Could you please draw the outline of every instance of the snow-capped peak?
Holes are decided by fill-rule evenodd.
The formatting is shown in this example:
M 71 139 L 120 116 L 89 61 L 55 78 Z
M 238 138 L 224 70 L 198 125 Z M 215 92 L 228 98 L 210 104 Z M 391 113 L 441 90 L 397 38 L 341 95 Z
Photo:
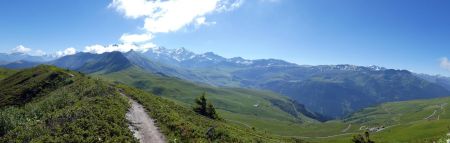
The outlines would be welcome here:
M 226 61 L 237 63 L 235 64 L 239 64 L 248 65 L 253 64 L 253 61 L 252 60 L 248 60 L 241 57 L 233 57 L 235 58 L 231 58 Z
M 385 70 L 386 68 L 374 65 L 371 65 L 367 67 L 369 68 L 376 71 Z

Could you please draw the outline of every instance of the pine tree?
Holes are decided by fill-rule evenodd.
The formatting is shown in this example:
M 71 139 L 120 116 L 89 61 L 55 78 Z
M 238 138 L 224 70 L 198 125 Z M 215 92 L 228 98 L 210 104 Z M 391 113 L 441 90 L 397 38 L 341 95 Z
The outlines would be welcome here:
M 206 116 L 207 114 L 206 110 L 207 104 L 206 98 L 205 97 L 205 93 L 203 93 L 200 97 L 196 99 L 195 103 L 198 104 L 194 107 L 194 111 L 201 115 Z
M 214 106 L 209 102 L 208 102 L 206 111 L 209 118 L 214 119 L 219 119 L 218 115 L 215 110 Z
M 205 96 L 206 96 L 206 93 L 203 93 L 200 97 L 196 99 L 195 103 L 197 104 L 193 109 L 195 112 L 199 114 L 207 117 L 213 119 L 220 119 L 217 113 L 216 112 L 214 107 L 211 102 L 208 102 Z

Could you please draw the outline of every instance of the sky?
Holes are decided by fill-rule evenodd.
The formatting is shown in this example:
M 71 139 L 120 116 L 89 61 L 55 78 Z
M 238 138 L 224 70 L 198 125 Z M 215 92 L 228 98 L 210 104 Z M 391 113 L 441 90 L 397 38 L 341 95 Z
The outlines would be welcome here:
M 83 52 L 101 53 L 111 51 L 126 51 L 130 49 L 141 51 L 158 46 L 173 48 L 183 47 L 198 53 L 213 52 L 226 57 L 234 57 L 238 56 L 250 59 L 271 58 L 281 59 L 303 65 L 350 64 L 367 66 L 376 65 L 397 69 L 407 69 L 415 72 L 450 76 L 450 1 L 446 0 L 179 0 L 157 1 L 135 0 L 79 0 L 75 1 L 45 0 L 34 1 L 26 0 L 2 0 L 0 4 L 0 53 L 21 52 L 37 55 L 54 53 L 60 56 Z

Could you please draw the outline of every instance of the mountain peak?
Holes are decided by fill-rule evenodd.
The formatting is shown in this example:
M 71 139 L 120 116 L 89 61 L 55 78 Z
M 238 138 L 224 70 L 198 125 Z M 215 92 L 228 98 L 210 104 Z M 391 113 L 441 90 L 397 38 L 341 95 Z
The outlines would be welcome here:
M 186 52 L 187 50 L 183 47 L 179 47 L 181 48 L 177 48 L 175 51 L 178 53 Z
M 99 72 L 112 72 L 127 68 L 131 66 L 132 65 L 130 61 L 125 57 L 124 53 L 123 53 L 117 51 L 113 52 L 108 52 L 100 54 L 86 53 L 78 53 L 76 54 L 63 57 L 55 61 L 51 62 L 51 64 L 61 67 L 67 68 L 72 70 L 76 70 L 88 73 Z
M 248 60 L 241 57 L 234 57 L 227 60 L 230 62 L 232 62 L 238 64 L 249 65 L 253 63 L 253 62 L 252 60 Z
M 218 55 L 213 52 L 207 52 L 203 54 L 206 55 Z
M 240 57 L 232 57 L 234 58 L 230 58 L 230 60 L 246 60 L 244 58 Z
M 216 54 L 212 52 L 207 52 L 200 55 L 200 56 L 209 59 L 207 60 L 220 61 L 225 60 L 225 58 Z
M 228 59 L 217 54 L 213 52 L 206 52 L 201 54 L 197 54 L 182 47 L 175 49 L 168 49 L 164 47 L 155 47 L 148 51 L 143 54 L 153 60 L 159 61 L 165 64 L 174 65 L 178 65 L 192 67 L 201 67 L 220 66 L 220 64 L 232 65 L 247 66 L 291 66 L 297 64 L 290 63 L 282 60 L 274 59 L 269 59 L 251 60 L 245 59 L 241 57 L 237 57 Z
M 386 68 L 379 66 L 375 65 L 371 65 L 367 67 L 373 70 L 379 71 L 382 70 L 386 70 Z

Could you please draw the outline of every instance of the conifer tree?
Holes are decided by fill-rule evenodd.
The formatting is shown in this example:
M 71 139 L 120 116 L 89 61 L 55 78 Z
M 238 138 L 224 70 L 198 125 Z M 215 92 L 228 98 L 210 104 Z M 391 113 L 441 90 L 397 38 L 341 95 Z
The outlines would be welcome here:
M 206 94 L 207 93 L 203 93 L 200 97 L 196 99 L 195 104 L 196 102 L 196 106 L 193 109 L 195 112 L 199 114 L 207 117 L 213 119 L 220 119 L 217 113 L 216 112 L 214 107 L 212 103 L 207 101 L 206 96 L 205 98 Z

